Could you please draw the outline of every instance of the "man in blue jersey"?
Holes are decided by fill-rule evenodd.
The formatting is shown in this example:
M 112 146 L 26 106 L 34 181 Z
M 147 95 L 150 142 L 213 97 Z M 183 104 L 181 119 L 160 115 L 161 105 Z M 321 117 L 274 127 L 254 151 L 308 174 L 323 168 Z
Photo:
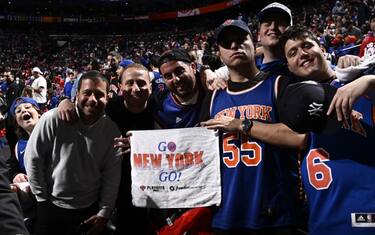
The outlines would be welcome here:
M 319 42 L 312 33 L 304 28 L 296 27 L 285 32 L 281 39 L 288 65 L 290 71 L 305 80 L 313 80 L 313 81 L 294 84 L 287 87 L 281 97 L 279 105 L 280 119 L 294 130 L 303 133 L 310 131 L 307 150 L 301 167 L 302 177 L 308 200 L 310 213 L 309 222 L 309 235 L 337 235 L 341 234 L 362 235 L 375 234 L 375 161 L 373 155 L 373 146 L 375 142 L 373 108 L 373 101 L 368 96 L 369 92 L 375 90 L 375 75 L 365 75 L 345 85 L 335 80 L 335 73 L 325 62 L 323 53 L 319 46 Z M 336 92 L 333 87 L 339 87 Z M 342 121 L 338 124 L 333 121 Z
M 277 84 L 288 81 L 260 71 L 255 64 L 254 49 L 248 26 L 241 20 L 226 20 L 215 32 L 221 58 L 228 68 L 230 76 L 227 89 L 215 91 L 212 96 L 210 111 L 210 120 L 201 124 L 210 129 L 218 129 L 222 131 L 222 161 L 221 167 L 223 192 L 221 205 L 213 216 L 213 226 L 216 234 L 294 234 L 297 224 L 297 178 L 292 172 L 294 152 L 284 147 L 303 149 L 305 145 L 305 135 L 296 134 L 283 124 L 279 123 L 276 107 L 276 101 L 278 90 Z
M 205 93 L 204 89 L 202 88 L 196 66 L 187 52 L 184 49 L 175 48 L 165 51 L 161 56 L 159 62 L 159 69 L 163 77 L 168 90 L 164 92 L 161 92 L 155 96 L 155 103 L 157 104 L 155 109 L 154 116 L 157 123 L 161 128 L 183 128 L 196 126 L 199 122 L 199 120 L 202 103 Z

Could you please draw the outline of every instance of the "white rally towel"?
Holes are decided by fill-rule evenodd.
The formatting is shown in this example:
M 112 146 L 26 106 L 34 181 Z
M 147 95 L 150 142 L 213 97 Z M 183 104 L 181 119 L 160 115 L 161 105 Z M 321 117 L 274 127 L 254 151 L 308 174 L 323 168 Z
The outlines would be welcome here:
M 221 200 L 220 165 L 219 142 L 217 132 L 200 127 L 192 128 L 139 131 L 132 131 L 131 141 L 131 168 L 133 206 L 134 205 L 138 207 L 159 208 L 185 208 L 202 207 L 220 204 Z

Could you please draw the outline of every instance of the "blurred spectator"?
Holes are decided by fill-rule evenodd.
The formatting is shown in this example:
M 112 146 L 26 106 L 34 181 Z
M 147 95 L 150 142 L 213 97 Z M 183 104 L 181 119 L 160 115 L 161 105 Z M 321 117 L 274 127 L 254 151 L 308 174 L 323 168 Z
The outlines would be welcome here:
M 15 134 L 15 125 L 13 121 L 13 117 L 10 114 L 10 109 L 11 105 L 15 99 L 16 97 L 20 96 L 21 91 L 20 87 L 14 80 L 14 76 L 12 72 L 8 69 L 6 69 L 3 75 L 5 77 L 6 85 L 5 97 L 6 105 L 6 109 L 4 109 L 3 115 L 6 115 L 6 121 L 5 125 L 6 131 L 6 138 L 7 138 L 10 150 L 10 158 L 14 157 L 15 152 L 15 146 L 17 141 L 17 137 Z
M 369 31 L 367 35 L 363 41 L 362 42 L 360 49 L 359 56 L 362 57 L 368 58 L 375 55 L 375 35 L 374 37 L 375 29 L 375 13 L 373 13 L 370 17 L 370 18 L 369 22 L 371 31 Z
M 69 71 L 68 73 L 68 77 L 66 78 L 66 82 L 65 82 L 63 95 L 68 98 L 71 99 L 71 92 L 73 85 L 75 81 L 74 71 L 73 73 L 73 71 Z
M 361 43 L 363 35 L 360 29 L 353 24 L 355 23 L 351 20 L 348 20 L 345 24 L 345 26 L 347 30 L 347 35 L 354 36 L 356 37 L 356 40 L 352 43 L 357 44 Z
M 358 22 L 358 26 L 362 27 L 361 26 L 366 23 L 366 22 L 369 18 L 371 14 L 370 8 L 368 4 L 368 0 L 362 0 L 360 3 L 358 10 L 358 14 L 357 18 Z
M 346 14 L 346 10 L 345 7 L 342 2 L 338 1 L 337 0 L 333 8 L 332 9 L 332 14 L 334 15 L 338 15 L 342 16 Z
M 43 111 L 46 107 L 47 99 L 47 83 L 46 79 L 41 75 L 43 74 L 42 72 L 38 67 L 34 67 L 32 70 L 33 78 L 32 86 L 33 90 L 33 98 L 38 104 Z

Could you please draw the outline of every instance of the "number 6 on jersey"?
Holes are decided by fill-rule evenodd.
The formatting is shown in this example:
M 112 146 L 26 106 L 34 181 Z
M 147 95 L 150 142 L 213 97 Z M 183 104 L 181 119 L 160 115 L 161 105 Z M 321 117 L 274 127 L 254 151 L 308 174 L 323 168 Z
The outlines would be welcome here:
M 332 177 L 331 168 L 324 162 L 329 161 L 330 156 L 328 152 L 321 148 L 317 148 L 319 149 L 314 149 L 310 150 L 306 158 L 307 165 L 308 177 L 310 183 L 315 189 L 320 190 L 327 189 L 330 185 L 332 182 Z

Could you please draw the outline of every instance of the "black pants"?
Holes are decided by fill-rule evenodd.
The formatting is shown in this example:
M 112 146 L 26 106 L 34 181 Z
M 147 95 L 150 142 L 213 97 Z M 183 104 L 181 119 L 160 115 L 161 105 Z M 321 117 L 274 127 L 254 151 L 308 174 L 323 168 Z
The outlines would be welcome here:
M 81 223 L 87 219 L 94 215 L 98 212 L 98 208 L 97 204 L 91 206 L 87 208 L 81 209 L 67 209 L 61 208 L 48 201 L 38 202 L 37 205 L 36 230 L 36 235 L 48 235 L 52 234 L 57 235 L 71 235 L 80 234 L 78 230 Z
M 16 134 L 15 135 L 16 128 L 15 123 L 13 120 L 13 116 L 9 115 L 8 115 L 5 126 L 6 130 L 6 138 L 8 142 L 10 150 L 11 156 L 11 157 L 15 157 L 15 147 L 18 140 L 18 138 Z
M 149 220 L 148 214 L 146 208 L 139 208 L 130 206 L 126 208 L 118 208 L 117 218 L 116 235 L 121 235 L 132 234 L 131 230 L 132 231 L 137 231 L 133 234 L 142 235 L 156 235 L 155 229 L 152 226 Z

